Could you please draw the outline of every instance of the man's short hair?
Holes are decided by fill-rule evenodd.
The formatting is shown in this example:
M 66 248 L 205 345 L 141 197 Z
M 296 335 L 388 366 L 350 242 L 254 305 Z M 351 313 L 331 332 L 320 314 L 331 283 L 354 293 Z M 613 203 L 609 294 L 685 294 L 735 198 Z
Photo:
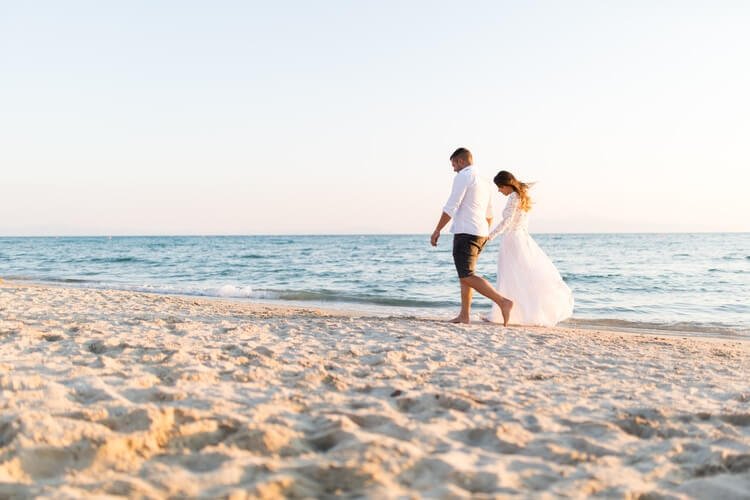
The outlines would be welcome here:
M 450 157 L 450 161 L 461 159 L 466 161 L 470 164 L 473 163 L 472 153 L 467 149 L 462 147 L 454 151 Z

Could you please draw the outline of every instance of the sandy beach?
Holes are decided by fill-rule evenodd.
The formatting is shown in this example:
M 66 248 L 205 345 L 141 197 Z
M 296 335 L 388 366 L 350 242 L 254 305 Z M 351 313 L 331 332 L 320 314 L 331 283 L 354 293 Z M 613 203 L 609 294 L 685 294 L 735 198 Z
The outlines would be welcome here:
M 390 318 L 196 298 L 2 283 L 0 291 L 0 498 L 394 498 L 514 498 L 750 499 L 750 342 L 740 339 L 647 335 L 560 328 L 501 327 L 485 324 L 456 326 L 424 318 Z

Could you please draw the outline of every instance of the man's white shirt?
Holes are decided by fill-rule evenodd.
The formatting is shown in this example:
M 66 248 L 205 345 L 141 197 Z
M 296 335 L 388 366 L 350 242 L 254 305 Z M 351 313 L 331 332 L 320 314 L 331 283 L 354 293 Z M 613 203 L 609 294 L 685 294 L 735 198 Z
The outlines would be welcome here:
M 490 234 L 487 219 L 493 217 L 493 193 L 492 184 L 486 179 L 480 175 L 475 165 L 469 165 L 458 172 L 455 176 L 450 196 L 442 211 L 452 218 L 451 232 L 455 234 L 463 233 L 486 237 Z

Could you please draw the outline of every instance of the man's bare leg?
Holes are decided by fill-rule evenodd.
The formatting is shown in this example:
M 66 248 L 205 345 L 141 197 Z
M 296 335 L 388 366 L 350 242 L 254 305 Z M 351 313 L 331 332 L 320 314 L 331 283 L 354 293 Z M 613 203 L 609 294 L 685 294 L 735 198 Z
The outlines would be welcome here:
M 503 325 L 507 327 L 510 316 L 510 313 L 514 305 L 513 301 L 504 297 L 485 279 L 476 275 L 461 278 L 462 292 L 464 283 L 484 296 L 494 301 L 500 308 L 504 321 Z
M 450 323 L 461 323 L 470 324 L 470 312 L 473 290 L 470 286 L 466 284 L 462 280 L 460 281 L 461 287 L 461 310 L 458 316 L 450 321 Z

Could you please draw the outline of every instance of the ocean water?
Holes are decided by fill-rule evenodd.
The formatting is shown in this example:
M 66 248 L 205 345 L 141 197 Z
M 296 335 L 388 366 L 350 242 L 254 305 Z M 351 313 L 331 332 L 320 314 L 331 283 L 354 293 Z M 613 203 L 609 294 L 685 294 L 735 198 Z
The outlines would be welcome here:
M 458 283 L 452 263 L 450 234 L 445 233 L 436 249 L 429 245 L 429 235 L 242 236 L 180 237 L 56 237 L 0 238 L 0 277 L 9 281 L 62 284 L 66 286 L 121 289 L 166 294 L 192 295 L 359 310 L 382 314 L 447 318 L 456 314 L 459 304 Z M 557 266 L 575 296 L 574 316 L 567 324 L 616 327 L 627 329 L 750 336 L 750 233 L 695 234 L 540 234 L 532 235 Z M 499 239 L 488 244 L 479 259 L 478 272 L 494 283 Z M 491 302 L 475 294 L 473 313 L 488 311 Z

